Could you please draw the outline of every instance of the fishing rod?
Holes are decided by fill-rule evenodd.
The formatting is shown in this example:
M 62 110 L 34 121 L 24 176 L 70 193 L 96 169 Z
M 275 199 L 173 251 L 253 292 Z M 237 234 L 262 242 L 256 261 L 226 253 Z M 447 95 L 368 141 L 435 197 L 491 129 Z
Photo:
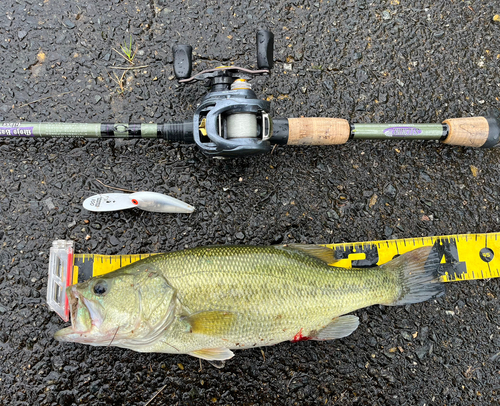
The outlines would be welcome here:
M 176 45 L 172 47 L 174 73 L 180 84 L 205 82 L 209 90 L 199 103 L 191 120 L 161 124 L 89 123 L 56 123 L 10 122 L 0 123 L 0 137 L 74 137 L 97 138 L 154 138 L 189 144 L 195 143 L 205 155 L 219 158 L 252 155 L 269 152 L 274 145 L 341 145 L 352 139 L 436 140 L 446 144 L 470 147 L 491 148 L 499 145 L 500 133 L 500 119 L 493 114 L 485 117 L 451 118 L 440 124 L 376 124 L 349 123 L 347 119 L 314 117 L 308 118 L 272 118 L 270 102 L 258 99 L 249 81 L 257 75 L 269 75 L 273 66 L 273 48 L 274 36 L 270 31 L 260 30 L 256 34 L 257 58 L 257 71 L 235 66 L 223 66 L 202 71 L 192 76 L 192 47 L 188 45 Z

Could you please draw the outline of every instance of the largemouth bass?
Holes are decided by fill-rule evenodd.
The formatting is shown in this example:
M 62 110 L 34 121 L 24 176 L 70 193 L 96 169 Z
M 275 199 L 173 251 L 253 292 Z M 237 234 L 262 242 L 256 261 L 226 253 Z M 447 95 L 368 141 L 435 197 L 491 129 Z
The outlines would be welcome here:
M 58 341 L 75 342 L 99 346 L 111 345 L 143 352 L 159 352 L 190 355 L 216 363 L 233 357 L 233 349 L 273 345 L 285 341 L 330 340 L 347 336 L 358 327 L 359 321 L 356 316 L 346 314 L 361 308 L 377 304 L 393 306 L 420 302 L 444 294 L 444 284 L 439 281 L 437 273 L 439 262 L 438 254 L 428 246 L 406 253 L 379 267 L 359 269 L 348 269 L 328 265 L 336 263 L 332 249 L 314 245 L 263 246 L 221 246 L 203 247 L 152 256 L 105 275 L 68 287 L 67 292 L 71 308 L 71 326 L 56 332 L 55 337 Z

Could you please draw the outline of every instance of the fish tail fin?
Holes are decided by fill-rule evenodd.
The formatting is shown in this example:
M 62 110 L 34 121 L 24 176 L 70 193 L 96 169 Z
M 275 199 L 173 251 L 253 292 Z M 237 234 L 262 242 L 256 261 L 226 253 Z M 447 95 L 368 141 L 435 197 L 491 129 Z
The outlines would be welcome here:
M 444 283 L 440 279 L 438 273 L 440 258 L 438 252 L 430 247 L 424 247 L 408 252 L 381 266 L 381 270 L 392 273 L 396 276 L 396 283 L 397 287 L 395 299 L 389 303 L 383 303 L 384 305 L 393 306 L 417 303 L 441 296 L 445 293 Z

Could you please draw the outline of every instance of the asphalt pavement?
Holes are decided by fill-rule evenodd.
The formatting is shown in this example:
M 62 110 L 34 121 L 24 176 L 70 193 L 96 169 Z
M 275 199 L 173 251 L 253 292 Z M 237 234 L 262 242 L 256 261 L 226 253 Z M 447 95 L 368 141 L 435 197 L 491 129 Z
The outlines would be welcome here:
M 361 325 L 350 337 L 330 342 L 306 341 L 240 351 L 220 370 L 186 355 L 142 354 L 122 349 L 57 343 L 52 335 L 66 324 L 45 304 L 49 247 L 55 239 L 73 239 L 78 253 L 123 254 L 173 251 L 207 244 L 333 243 L 467 233 L 499 232 L 500 150 L 475 149 L 418 141 L 352 141 L 337 147 L 277 147 L 269 154 L 222 161 L 205 157 L 195 146 L 148 140 L 25 139 L 0 137 L 0 405 L 219 405 L 491 405 L 500 401 L 500 280 L 495 279 L 448 284 L 446 296 L 425 303 L 402 307 L 375 306 L 355 312 Z M 500 107 L 500 3 L 496 1 L 266 1 L 232 2 L 177 0 L 124 1 L 4 0 L 0 2 L 0 122 L 110 122 L 159 123 L 190 118 L 206 89 L 201 84 L 182 85 L 173 77 L 171 45 L 185 43 L 193 45 L 194 71 L 232 64 L 256 69 L 255 29 L 266 28 L 275 33 L 275 66 L 271 75 L 251 81 L 258 96 L 271 102 L 274 117 L 341 117 L 357 123 L 439 123 L 448 118 L 476 116 Z M 134 210 L 102 214 L 85 211 L 81 202 L 91 194 L 113 191 L 103 185 L 164 193 L 196 206 L 194 214 L 157 214 Z M 130 37 L 137 52 L 132 65 L 116 52 Z

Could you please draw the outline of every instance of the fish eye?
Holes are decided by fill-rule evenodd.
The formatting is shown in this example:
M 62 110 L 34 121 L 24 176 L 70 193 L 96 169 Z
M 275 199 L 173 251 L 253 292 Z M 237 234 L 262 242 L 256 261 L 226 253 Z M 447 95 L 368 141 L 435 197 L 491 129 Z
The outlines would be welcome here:
M 101 296 L 106 294 L 108 290 L 108 285 L 106 281 L 104 280 L 100 280 L 94 285 L 93 290 L 95 294 Z

